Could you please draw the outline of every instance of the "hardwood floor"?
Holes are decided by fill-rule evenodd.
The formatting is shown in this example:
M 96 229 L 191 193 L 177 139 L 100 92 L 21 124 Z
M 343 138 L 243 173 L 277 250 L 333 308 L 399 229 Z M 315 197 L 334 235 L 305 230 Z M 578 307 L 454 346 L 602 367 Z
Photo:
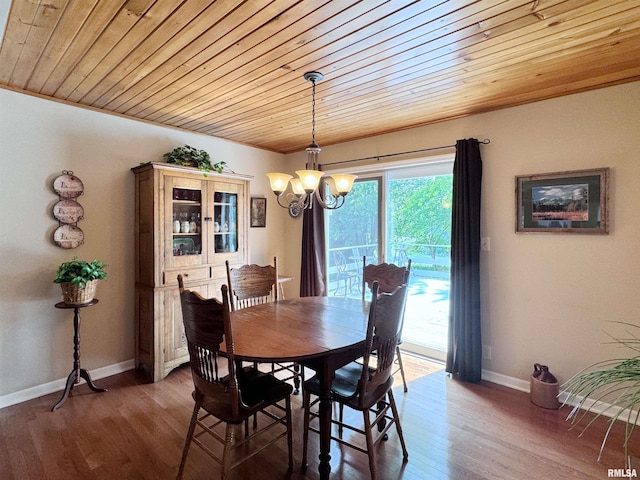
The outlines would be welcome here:
M 453 380 L 432 365 L 407 355 L 403 357 L 410 380 L 409 393 L 403 394 L 401 380 L 397 379 L 394 390 L 409 452 L 409 461 L 404 466 L 395 430 L 391 430 L 388 441 L 377 448 L 379 473 L 381 480 L 482 479 L 606 479 L 610 469 L 625 468 L 622 447 L 623 425 L 616 425 L 600 462 L 596 459 L 607 423 L 601 418 L 582 436 L 565 421 L 568 410 L 545 410 L 531 404 L 527 394 L 486 382 L 473 385 Z M 86 385 L 76 386 L 65 404 L 57 412 L 49 412 L 62 393 L 52 394 L 0 410 L 0 479 L 171 479 L 175 477 L 193 404 L 191 375 L 187 368 L 179 368 L 158 384 L 146 383 L 133 371 L 96 381 L 96 385 L 110 389 L 105 393 L 91 393 Z M 302 426 L 301 396 L 294 396 L 296 468 L 287 473 L 286 442 L 269 448 L 233 471 L 232 478 L 257 480 L 284 479 L 317 479 L 317 435 L 310 435 L 310 466 L 305 470 L 300 469 Z M 332 448 L 332 478 L 350 480 L 368 478 L 367 455 L 334 444 Z M 190 451 L 184 479 L 219 478 L 219 467 L 195 445 Z M 634 444 L 631 451 L 637 455 L 638 445 Z

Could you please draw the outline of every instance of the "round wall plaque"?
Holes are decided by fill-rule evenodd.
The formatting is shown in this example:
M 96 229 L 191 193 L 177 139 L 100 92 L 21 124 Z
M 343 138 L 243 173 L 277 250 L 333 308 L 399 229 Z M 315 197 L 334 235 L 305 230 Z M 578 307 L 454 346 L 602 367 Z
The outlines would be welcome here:
M 74 200 L 64 199 L 66 200 L 61 200 L 54 205 L 53 210 L 54 217 L 61 222 L 65 224 L 70 224 L 77 223 L 78 221 L 83 219 L 84 211 L 82 205 Z
M 54 233 L 54 241 L 59 247 L 67 249 L 75 248 L 82 244 L 84 239 L 83 231 L 78 227 L 74 225 L 62 225 L 56 229 Z
M 62 175 L 56 178 L 53 185 L 54 191 L 62 198 L 75 198 L 82 194 L 84 189 L 82 181 L 77 177 L 73 175 L 73 172 L 68 171 L 64 171 Z

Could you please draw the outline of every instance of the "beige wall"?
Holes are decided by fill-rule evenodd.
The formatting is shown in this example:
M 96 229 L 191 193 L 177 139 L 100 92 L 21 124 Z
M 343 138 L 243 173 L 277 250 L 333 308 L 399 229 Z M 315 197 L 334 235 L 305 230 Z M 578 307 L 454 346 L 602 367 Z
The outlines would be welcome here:
M 442 123 L 334 146 L 323 146 L 320 163 L 325 163 L 452 144 L 462 138 L 491 139 L 491 144 L 481 146 L 483 161 L 483 190 L 481 236 L 491 238 L 491 252 L 481 252 L 483 344 L 492 346 L 492 360 L 483 362 L 488 377 L 518 387 L 526 384 L 536 362 L 547 363 L 561 381 L 592 362 L 629 353 L 602 344 L 608 340 L 603 331 L 621 334 L 621 327 L 605 323 L 612 321 L 640 323 L 637 295 L 640 291 L 640 221 L 637 214 L 640 201 L 640 82 L 628 84 Z M 515 175 L 611 167 L 610 235 L 515 234 Z M 304 155 L 288 155 L 289 170 L 304 164 Z M 322 147 L 322 127 L 318 125 L 316 139 Z
M 449 144 L 460 138 L 489 138 L 492 144 L 481 147 L 484 163 L 482 236 L 491 237 L 491 252 L 482 252 L 483 306 L 483 343 L 492 346 L 493 359 L 483 365 L 492 374 L 525 381 L 531 373 L 533 362 L 546 362 L 561 380 L 591 362 L 621 353 L 603 345 L 606 321 L 638 322 L 638 308 L 634 297 L 640 289 L 638 243 L 640 224 L 637 218 L 640 138 L 640 83 L 634 83 L 334 146 L 323 146 L 321 163 Z M 277 207 L 264 176 L 265 171 L 297 169 L 305 161 L 302 154 L 283 156 L 229 142 L 98 113 L 0 89 L 0 203 L 3 207 L 0 234 L 0 406 L 63 380 L 72 366 L 72 325 L 70 313 L 52 307 L 60 298 L 58 286 L 52 283 L 57 265 L 75 255 L 88 259 L 97 257 L 108 263 L 109 280 L 99 285 L 99 304 L 83 313 L 82 338 L 82 365 L 90 370 L 125 364 L 133 358 L 133 176 L 129 169 L 142 162 L 161 159 L 161 154 L 184 142 L 208 151 L 216 161 L 224 159 L 234 171 L 253 175 L 251 195 L 268 197 L 267 228 L 250 230 L 251 261 L 264 264 L 275 254 L 281 258 L 281 272 L 299 277 L 301 219 L 290 220 L 285 210 Z M 611 166 L 611 232 L 608 236 L 514 234 L 514 175 Z M 83 180 L 86 193 L 79 199 L 87 217 L 78 224 L 86 234 L 85 244 L 74 250 L 64 250 L 52 245 L 51 236 L 57 225 L 50 212 L 57 199 L 50 186 L 61 170 L 71 170 Z M 297 281 L 286 288 L 289 297 L 297 292 Z M 319 125 L 317 139 L 322 146 L 322 133 Z

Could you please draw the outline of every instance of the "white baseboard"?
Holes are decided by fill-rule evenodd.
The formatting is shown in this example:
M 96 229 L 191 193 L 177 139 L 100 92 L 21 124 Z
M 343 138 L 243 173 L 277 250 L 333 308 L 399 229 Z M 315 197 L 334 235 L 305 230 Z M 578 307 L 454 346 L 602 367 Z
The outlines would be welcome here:
M 482 379 L 486 381 L 524 392 L 530 393 L 530 382 L 490 371 L 482 369 Z M 584 403 L 583 408 L 595 414 L 609 417 L 613 417 L 620 414 L 620 419 L 631 418 L 627 416 L 628 412 L 623 411 L 618 407 L 612 406 L 611 404 L 603 402 L 597 402 L 593 400 L 588 400 Z M 583 397 L 580 397 L 573 401 L 565 404 L 571 407 L 575 407 Z M 563 405 L 567 398 L 567 394 L 561 392 L 558 399 Z
M 66 378 L 58 380 L 2 396 L 0 396 L 0 409 L 6 407 L 59 391 L 63 391 L 66 385 Z M 482 369 L 482 379 L 486 381 L 527 393 L 530 393 L 530 382 L 528 381 Z M 96 369 L 90 371 L 92 379 L 96 380 L 118 374 L 135 368 L 135 360 L 131 359 L 126 361 Z M 610 417 L 614 416 L 620 410 L 600 401 L 597 405 L 593 406 L 593 401 L 586 403 L 585 407 L 591 407 L 590 410 L 594 413 Z M 559 401 L 564 402 L 562 395 Z M 576 402 L 569 405 L 574 406 Z M 83 379 L 80 383 L 85 383 Z
M 487 370 L 483 369 L 482 372 L 482 379 L 493 383 L 511 388 L 520 391 L 528 393 L 530 392 L 530 382 L 516 378 L 504 375 Z
M 12 405 L 26 401 L 59 391 L 63 391 L 66 385 L 67 378 L 61 379 L 2 396 L 0 396 L 0 409 Z M 135 368 L 135 360 L 131 359 L 126 361 L 92 370 L 89 372 L 93 380 L 96 380 L 124 372 Z M 82 379 L 80 383 L 86 383 Z

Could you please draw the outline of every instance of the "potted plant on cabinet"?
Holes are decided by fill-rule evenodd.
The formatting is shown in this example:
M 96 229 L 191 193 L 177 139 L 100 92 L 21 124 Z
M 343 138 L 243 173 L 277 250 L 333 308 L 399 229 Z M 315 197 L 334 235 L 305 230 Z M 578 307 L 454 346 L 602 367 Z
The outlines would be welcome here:
M 163 157 L 167 163 L 184 166 L 191 166 L 196 167 L 200 170 L 206 172 L 214 171 L 221 174 L 226 164 L 227 163 L 223 161 L 212 164 L 211 161 L 210 156 L 206 151 L 197 149 L 188 145 L 183 145 L 185 146 L 175 148 L 171 151 L 164 154 Z
M 91 302 L 94 298 L 98 281 L 107 278 L 107 274 L 104 270 L 105 265 L 103 262 L 96 259 L 90 262 L 78 259 L 75 257 L 70 261 L 62 263 L 58 268 L 57 275 L 53 282 L 61 285 L 64 303 L 71 305 L 81 305 Z

